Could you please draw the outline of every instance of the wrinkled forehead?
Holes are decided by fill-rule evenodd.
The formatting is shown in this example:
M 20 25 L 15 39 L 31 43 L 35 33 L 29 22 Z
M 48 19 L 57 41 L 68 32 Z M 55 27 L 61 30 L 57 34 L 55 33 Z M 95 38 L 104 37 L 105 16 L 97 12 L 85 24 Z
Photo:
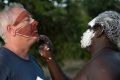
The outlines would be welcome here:
M 14 22 L 14 25 L 17 25 L 18 24 L 27 17 L 30 17 L 31 15 L 29 12 L 24 9 L 18 11 L 18 15 L 16 15 L 16 18 Z
M 31 15 L 29 12 L 25 10 L 26 11 L 23 11 L 18 15 L 16 19 L 22 20 L 21 19 L 26 17 L 30 17 Z
M 21 12 L 26 11 L 24 8 L 20 8 L 16 7 L 14 8 L 12 8 L 10 9 L 13 14 L 16 14 L 13 16 L 17 17 Z

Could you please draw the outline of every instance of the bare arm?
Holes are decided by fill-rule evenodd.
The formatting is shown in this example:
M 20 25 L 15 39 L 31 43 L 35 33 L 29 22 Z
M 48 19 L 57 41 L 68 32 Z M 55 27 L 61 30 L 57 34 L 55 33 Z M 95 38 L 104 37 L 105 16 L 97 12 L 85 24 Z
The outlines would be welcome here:
M 52 80 L 70 80 L 63 72 L 57 63 L 53 55 L 53 49 L 51 41 L 48 39 L 49 38 L 43 35 L 41 36 L 40 37 L 40 41 L 44 43 L 42 43 L 40 44 L 40 48 L 39 52 L 40 54 L 45 60 L 48 65 L 49 70 L 52 78 Z
M 63 73 L 61 69 L 57 63 L 55 59 L 54 60 L 52 56 L 52 59 L 47 61 L 48 67 L 51 74 L 52 79 L 55 80 L 69 80 L 71 79 L 67 79 L 69 78 Z

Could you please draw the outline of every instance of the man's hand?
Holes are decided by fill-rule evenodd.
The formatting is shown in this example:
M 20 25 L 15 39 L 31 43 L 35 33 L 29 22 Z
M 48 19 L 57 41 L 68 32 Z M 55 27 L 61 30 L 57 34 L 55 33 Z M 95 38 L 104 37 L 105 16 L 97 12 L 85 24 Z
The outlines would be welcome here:
M 65 75 L 64 74 L 59 66 L 56 61 L 53 55 L 52 56 L 53 50 L 52 43 L 48 37 L 44 35 L 40 35 L 39 40 L 39 51 L 40 55 L 44 58 L 48 65 L 49 70 L 51 74 L 52 80 L 71 80 Z
M 38 41 L 39 48 L 39 52 L 41 56 L 42 57 L 46 60 L 44 61 L 48 61 L 52 59 L 54 57 L 52 55 L 53 51 L 53 47 L 51 46 L 53 46 L 51 41 L 48 37 L 44 35 L 40 35 L 39 38 L 39 43 Z

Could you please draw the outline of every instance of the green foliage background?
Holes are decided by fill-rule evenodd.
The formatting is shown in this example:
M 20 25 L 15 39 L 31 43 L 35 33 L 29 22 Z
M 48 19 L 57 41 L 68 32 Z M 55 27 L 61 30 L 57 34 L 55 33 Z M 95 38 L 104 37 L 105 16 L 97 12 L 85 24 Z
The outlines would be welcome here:
M 66 60 L 73 59 L 89 59 L 89 55 L 82 49 L 80 47 L 80 38 L 87 27 L 87 24 L 89 21 L 100 13 L 107 10 L 114 10 L 118 12 L 120 12 L 120 0 L 9 0 L 9 2 L 18 2 L 24 5 L 24 6 L 33 16 L 33 17 L 39 21 L 38 30 L 39 28 L 39 34 L 43 34 L 48 36 L 52 41 L 54 45 L 55 49 L 55 55 L 57 59 L 61 61 L 61 60 L 68 59 Z M 39 58 L 38 50 L 36 48 L 36 43 L 31 50 L 33 54 L 35 57 Z M 4 6 L 3 0 L 0 0 L 1 1 L 0 6 L 1 11 Z

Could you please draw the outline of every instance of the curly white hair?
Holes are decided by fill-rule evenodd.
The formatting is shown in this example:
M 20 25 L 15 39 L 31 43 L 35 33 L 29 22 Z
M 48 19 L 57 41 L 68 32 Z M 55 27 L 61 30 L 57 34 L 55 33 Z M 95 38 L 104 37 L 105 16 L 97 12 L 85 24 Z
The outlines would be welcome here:
M 109 38 L 111 42 L 112 42 L 118 46 L 120 49 L 120 14 L 115 11 L 106 11 L 100 14 L 90 22 L 88 24 L 89 26 L 94 27 L 96 23 L 97 24 L 101 24 L 99 25 L 103 26 L 103 28 L 107 37 Z
M 7 26 L 13 24 L 15 20 L 14 17 L 14 13 L 12 11 L 13 8 L 24 8 L 23 5 L 22 5 L 18 3 L 10 3 L 9 5 L 5 6 L 5 7 L 0 13 L 0 36 L 4 41 L 6 39 L 6 35 L 5 34 Z

